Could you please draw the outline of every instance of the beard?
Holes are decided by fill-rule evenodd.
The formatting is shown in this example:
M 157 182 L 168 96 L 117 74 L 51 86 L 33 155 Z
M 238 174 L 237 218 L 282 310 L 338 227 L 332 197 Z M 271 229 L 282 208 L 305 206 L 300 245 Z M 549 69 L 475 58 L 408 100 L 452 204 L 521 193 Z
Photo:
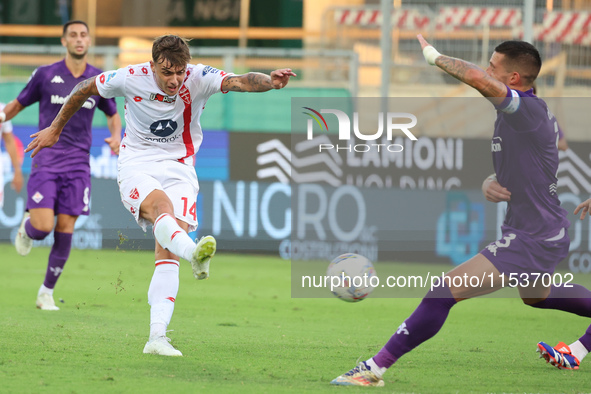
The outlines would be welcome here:
M 84 53 L 79 54 L 75 52 L 69 52 L 70 56 L 74 59 L 79 60 L 83 59 L 87 54 L 87 51 L 82 52 Z

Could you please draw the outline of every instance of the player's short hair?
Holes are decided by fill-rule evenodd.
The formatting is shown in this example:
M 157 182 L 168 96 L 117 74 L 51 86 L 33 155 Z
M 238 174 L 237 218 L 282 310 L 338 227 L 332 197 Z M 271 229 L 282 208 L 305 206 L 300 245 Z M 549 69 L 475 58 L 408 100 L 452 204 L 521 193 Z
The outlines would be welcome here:
M 190 61 L 191 57 L 188 42 L 190 40 L 174 35 L 163 35 L 155 39 L 152 49 L 152 56 L 154 63 L 161 63 L 168 61 L 173 66 L 184 66 Z
M 63 31 L 62 36 L 65 37 L 66 35 L 67 30 L 70 25 L 77 24 L 81 24 L 85 26 L 88 32 L 89 32 L 89 28 L 86 22 L 85 22 L 81 20 L 73 20 L 69 21 L 63 25 Z
M 539 74 L 542 65 L 542 61 L 538 50 L 531 44 L 524 41 L 506 41 L 495 47 L 495 52 L 503 54 L 505 58 L 509 60 L 508 65 L 509 67 L 519 71 L 521 77 L 524 78 L 527 85 L 532 85 Z

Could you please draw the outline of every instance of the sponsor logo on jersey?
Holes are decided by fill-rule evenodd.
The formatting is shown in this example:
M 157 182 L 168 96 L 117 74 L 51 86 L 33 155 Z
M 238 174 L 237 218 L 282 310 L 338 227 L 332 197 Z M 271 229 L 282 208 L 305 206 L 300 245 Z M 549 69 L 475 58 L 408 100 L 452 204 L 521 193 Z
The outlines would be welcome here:
M 149 99 L 152 101 L 157 101 L 161 102 L 174 104 L 176 100 L 176 97 L 166 96 L 168 95 L 163 95 L 159 93 L 151 93 Z
M 138 96 L 135 96 L 134 99 L 135 102 L 141 102 L 143 100 L 142 97 Z
M 66 100 L 67 97 L 63 97 L 58 95 L 51 95 L 51 99 L 50 100 L 51 104 L 63 105 Z M 92 109 L 94 108 L 96 104 L 95 100 L 91 97 L 92 98 L 88 98 L 86 102 L 84 103 L 82 107 L 88 109 Z
M 106 82 L 107 84 L 110 80 L 115 78 L 116 74 L 116 72 L 114 72 L 110 73 L 107 77 Z
M 60 77 L 62 76 L 57 75 L 56 74 L 50 82 L 53 83 L 65 83 L 65 81 Z
M 211 66 L 205 66 L 202 72 L 203 77 L 204 76 L 209 73 L 210 73 L 214 74 L 220 71 L 220 70 Z
M 169 136 L 175 132 L 177 128 L 177 122 L 170 120 L 160 120 L 155 122 L 150 125 L 150 132 L 158 137 L 165 137 Z

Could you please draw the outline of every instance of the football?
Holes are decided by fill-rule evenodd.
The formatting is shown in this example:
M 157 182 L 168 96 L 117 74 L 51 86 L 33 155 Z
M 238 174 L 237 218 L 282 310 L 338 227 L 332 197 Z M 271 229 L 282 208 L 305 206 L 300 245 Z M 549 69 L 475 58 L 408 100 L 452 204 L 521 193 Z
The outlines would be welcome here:
M 357 302 L 363 300 L 372 292 L 379 282 L 376 272 L 371 261 L 365 257 L 357 254 L 350 253 L 346 253 L 335 258 L 328 266 L 327 273 L 331 292 L 339 299 L 349 302 Z

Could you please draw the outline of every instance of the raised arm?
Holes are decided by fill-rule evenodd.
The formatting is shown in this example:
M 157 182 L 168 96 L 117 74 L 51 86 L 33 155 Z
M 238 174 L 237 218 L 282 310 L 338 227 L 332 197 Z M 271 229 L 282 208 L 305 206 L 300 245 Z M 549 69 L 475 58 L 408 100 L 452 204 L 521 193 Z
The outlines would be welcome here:
M 30 157 L 34 157 L 42 148 L 53 146 L 59 139 L 59 136 L 69 120 L 82 106 L 91 95 L 99 95 L 94 76 L 88 79 L 77 84 L 69 95 L 50 126 L 30 136 L 34 138 L 24 151 L 27 152 L 34 150 Z
M 474 64 L 463 60 L 447 56 L 441 54 L 432 46 L 419 34 L 417 37 L 421 45 L 426 60 L 430 65 L 435 65 L 450 75 L 464 83 L 474 88 L 495 105 L 501 104 L 507 95 L 507 89 L 506 85 L 488 75 L 486 71 Z
M 251 92 L 265 92 L 274 89 L 280 89 L 285 87 L 289 81 L 289 78 L 296 75 L 290 68 L 274 70 L 270 75 L 256 72 L 252 72 L 241 75 L 226 77 L 222 84 L 222 91 Z

